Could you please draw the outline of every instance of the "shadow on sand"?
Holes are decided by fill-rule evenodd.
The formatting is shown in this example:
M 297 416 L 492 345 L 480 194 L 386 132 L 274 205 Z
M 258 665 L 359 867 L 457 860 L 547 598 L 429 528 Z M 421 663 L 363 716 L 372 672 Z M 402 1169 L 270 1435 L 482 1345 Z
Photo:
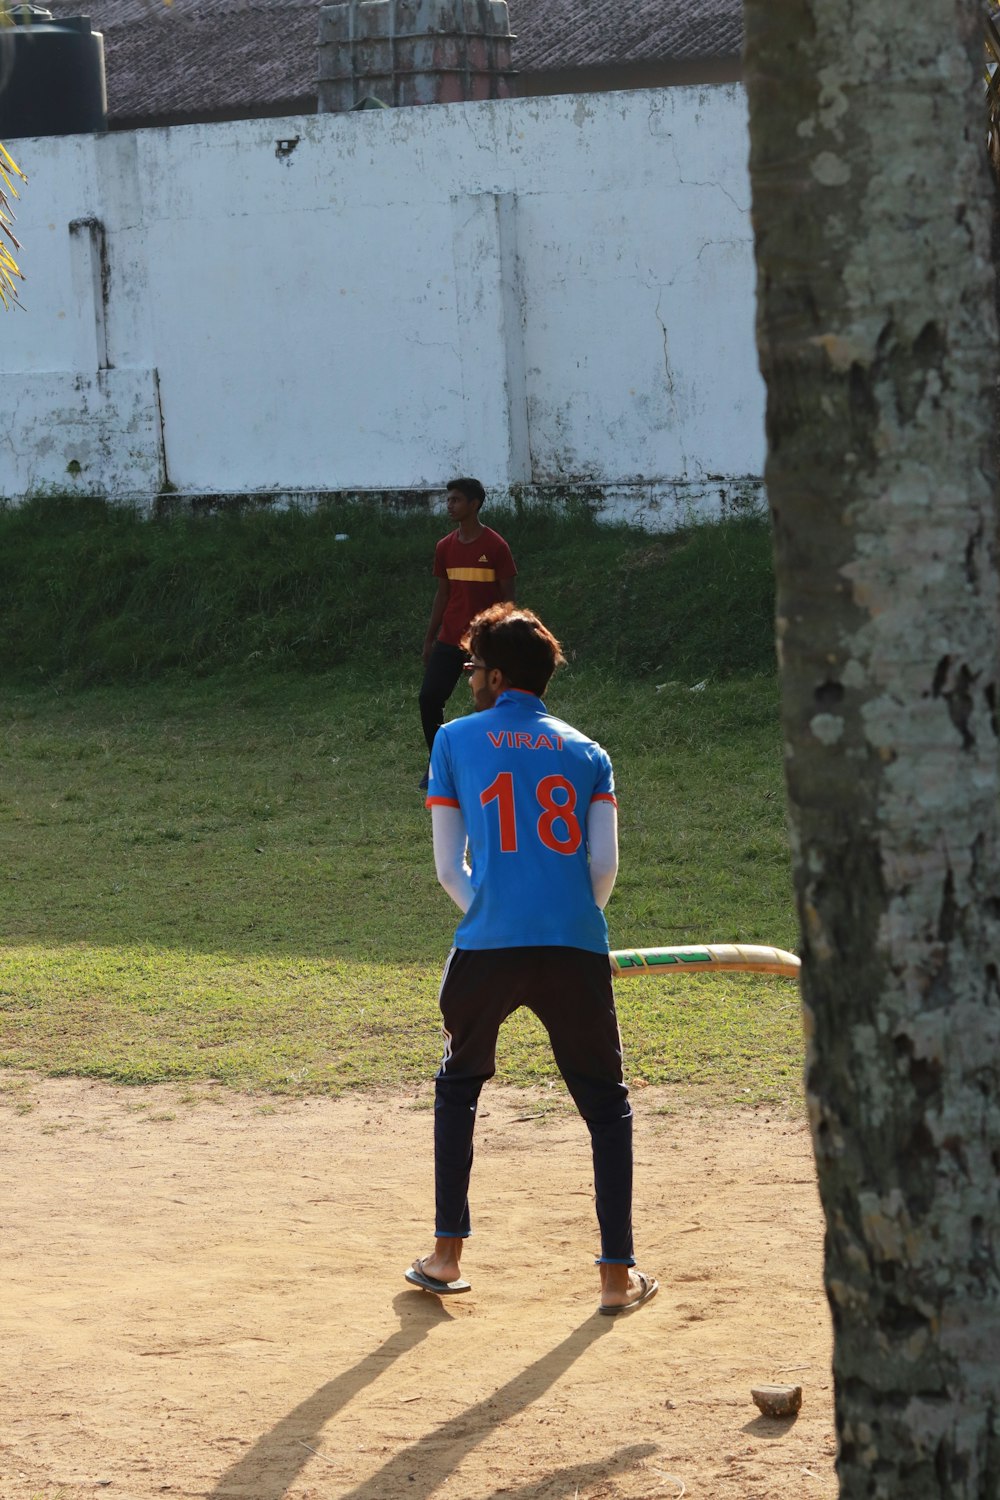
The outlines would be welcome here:
M 452 1317 L 437 1299 L 402 1291 L 394 1301 L 402 1327 L 350 1369 L 324 1385 L 281 1420 L 220 1477 L 208 1500 L 280 1500 L 321 1446 L 323 1427 L 397 1360 Z M 489 1396 L 468 1407 L 390 1458 L 373 1476 L 339 1495 L 341 1500 L 426 1500 L 481 1442 L 539 1398 L 611 1325 L 594 1313 L 551 1350 Z M 546 1496 L 570 1495 L 598 1473 L 625 1470 L 657 1450 L 654 1445 L 634 1445 L 594 1462 L 561 1470 L 515 1491 L 502 1491 L 508 1500 L 532 1500 L 543 1485 Z

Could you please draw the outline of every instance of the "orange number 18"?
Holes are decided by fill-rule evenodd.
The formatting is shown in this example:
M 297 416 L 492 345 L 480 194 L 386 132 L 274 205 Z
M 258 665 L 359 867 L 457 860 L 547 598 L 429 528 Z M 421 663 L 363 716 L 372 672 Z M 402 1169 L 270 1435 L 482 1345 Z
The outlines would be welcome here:
M 564 776 L 550 775 L 539 781 L 535 789 L 535 796 L 541 811 L 537 824 L 538 836 L 544 846 L 556 853 L 572 856 L 581 845 L 583 834 L 575 812 L 577 798 L 575 788 Z M 517 853 L 517 837 L 513 780 L 512 773 L 503 770 L 480 795 L 481 804 L 485 807 L 495 800 L 498 810 L 501 853 Z M 566 835 L 561 838 L 556 833 L 556 824 L 562 824 Z M 556 800 L 555 792 L 565 793 L 565 800 Z

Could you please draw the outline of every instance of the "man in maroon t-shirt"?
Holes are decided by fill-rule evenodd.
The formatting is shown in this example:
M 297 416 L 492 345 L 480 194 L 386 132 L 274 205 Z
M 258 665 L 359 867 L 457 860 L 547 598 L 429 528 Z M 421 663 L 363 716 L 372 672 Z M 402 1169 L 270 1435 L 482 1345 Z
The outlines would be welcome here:
M 436 545 L 433 573 L 439 582 L 423 647 L 424 677 L 419 696 L 422 725 L 429 752 L 444 717 L 444 707 L 462 673 L 466 654 L 459 645 L 473 617 L 493 604 L 514 599 L 516 568 L 508 545 L 498 533 L 480 523 L 479 511 L 486 492 L 478 479 L 459 477 L 447 482 L 447 510 L 450 518 L 458 527 Z M 426 790 L 426 773 L 419 786 Z

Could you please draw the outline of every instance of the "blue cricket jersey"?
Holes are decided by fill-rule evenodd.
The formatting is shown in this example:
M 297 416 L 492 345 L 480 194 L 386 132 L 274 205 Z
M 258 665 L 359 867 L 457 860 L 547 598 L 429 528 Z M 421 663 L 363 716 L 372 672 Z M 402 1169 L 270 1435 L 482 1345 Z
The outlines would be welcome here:
M 592 897 L 585 825 L 591 803 L 597 800 L 615 801 L 611 759 L 601 747 L 579 731 L 549 714 L 539 696 L 513 688 L 501 694 L 492 708 L 453 721 L 439 729 L 433 743 L 426 805 L 456 806 L 462 812 L 468 836 L 474 900 L 454 934 L 457 948 L 477 950 L 517 946 L 570 946 L 597 952 L 608 952 L 608 934 L 605 916 Z

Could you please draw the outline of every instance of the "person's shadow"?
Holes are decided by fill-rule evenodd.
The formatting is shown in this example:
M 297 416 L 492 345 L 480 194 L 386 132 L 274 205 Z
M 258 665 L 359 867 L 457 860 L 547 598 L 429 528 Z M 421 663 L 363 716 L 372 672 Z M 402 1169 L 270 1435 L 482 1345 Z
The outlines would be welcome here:
M 487 1500 L 539 1500 L 543 1496 L 548 1500 L 558 1500 L 561 1496 L 568 1500 L 580 1500 L 581 1486 L 593 1484 L 597 1480 L 606 1480 L 614 1474 L 622 1474 L 659 1450 L 655 1443 L 642 1443 L 623 1448 L 612 1455 L 598 1461 L 570 1466 L 547 1474 L 525 1486 L 514 1489 L 505 1486 L 493 1493 Z
M 438 1299 L 402 1291 L 395 1300 L 402 1327 L 356 1365 L 324 1385 L 282 1419 L 220 1477 L 208 1500 L 246 1500 L 281 1500 L 318 1447 L 324 1426 L 402 1355 L 415 1347 L 439 1324 L 451 1319 Z M 391 1457 L 374 1476 L 341 1495 L 341 1500 L 426 1500 L 458 1465 L 496 1427 L 522 1411 L 543 1394 L 612 1325 L 594 1313 L 551 1350 L 488 1397 L 463 1410 Z M 636 1445 L 600 1462 L 602 1467 L 627 1468 L 655 1450 L 655 1445 Z M 575 1488 L 593 1473 L 593 1464 L 565 1470 L 560 1477 Z M 528 1500 L 536 1487 L 515 1492 Z

